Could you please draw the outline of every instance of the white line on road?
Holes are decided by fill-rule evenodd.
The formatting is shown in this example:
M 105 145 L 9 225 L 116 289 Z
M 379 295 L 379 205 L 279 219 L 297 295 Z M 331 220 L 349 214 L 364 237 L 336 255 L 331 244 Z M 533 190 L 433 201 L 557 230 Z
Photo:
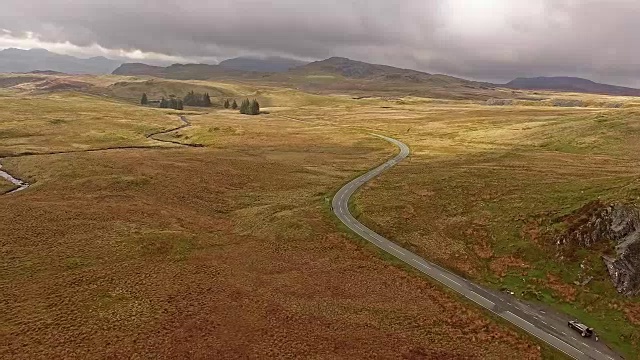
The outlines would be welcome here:
M 431 267 L 424 263 L 416 259 L 412 259 L 412 261 L 427 269 L 431 269 Z
M 440 275 L 444 277 L 445 277 L 445 278 L 461 287 L 462 287 L 462 285 L 456 281 L 447 276 L 443 274 Z M 481 297 L 483 296 L 477 295 Z
M 391 246 L 390 245 L 389 249 L 395 251 L 395 252 L 400 254 L 404 256 L 408 255 L 406 253 Z
M 364 226 L 351 215 L 348 206 L 349 199 L 358 188 L 377 176 L 390 167 L 394 166 L 409 155 L 409 149 L 400 142 L 384 136 L 375 135 L 391 142 L 400 147 L 400 154 L 378 167 L 350 182 L 336 194 L 333 201 L 337 204 L 334 211 L 345 224 L 362 237 L 386 252 L 400 254 L 395 256 L 406 263 L 410 260 L 417 264 L 419 269 L 429 276 L 474 302 L 505 319 L 566 354 L 577 359 L 583 359 L 586 354 L 570 344 L 573 342 L 561 340 L 553 334 L 538 327 L 518 316 L 508 311 L 500 312 L 495 309 L 496 304 L 479 294 L 490 292 L 463 278 L 454 275 L 436 265 L 429 263 L 403 248 L 393 243 Z M 543 319 L 537 314 L 531 313 L 525 309 L 526 312 L 538 319 Z M 510 301 L 505 302 L 512 308 L 517 309 Z M 544 324 L 557 331 L 559 331 L 542 320 Z M 453 287 L 450 282 L 455 283 L 459 288 Z M 470 289 L 474 287 L 478 288 L 479 292 Z M 496 297 L 501 301 L 505 301 L 502 297 Z M 436 271 L 440 278 L 434 276 Z M 451 274 L 451 278 L 444 274 Z M 444 277 L 449 281 L 442 281 Z M 585 344 L 589 348 L 594 349 L 590 346 Z M 428 274 L 425 269 L 430 270 Z M 492 293 L 490 297 L 495 297 Z M 561 333 L 566 336 L 565 332 Z

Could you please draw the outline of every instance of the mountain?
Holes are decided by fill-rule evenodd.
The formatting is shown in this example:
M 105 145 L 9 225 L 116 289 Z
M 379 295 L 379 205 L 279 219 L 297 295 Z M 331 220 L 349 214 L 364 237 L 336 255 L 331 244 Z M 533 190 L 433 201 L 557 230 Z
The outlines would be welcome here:
M 237 57 L 220 62 L 220 66 L 226 68 L 245 71 L 262 72 L 271 72 L 276 73 L 281 72 L 285 72 L 290 69 L 308 64 L 308 62 L 301 61 L 293 59 L 278 57 L 257 58 L 255 57 Z
M 150 76 L 163 77 L 165 71 L 164 67 L 148 65 L 143 63 L 123 63 L 112 72 L 113 75 L 123 75 L 127 76 L 144 75 Z
M 458 99 L 486 99 L 494 97 L 501 98 L 506 96 L 504 92 L 499 92 L 494 84 L 472 81 L 441 74 L 432 74 L 415 70 L 399 68 L 387 65 L 373 64 L 341 57 L 333 57 L 328 59 L 315 62 L 289 70 L 286 74 L 301 82 L 300 88 L 309 91 L 327 92 L 336 91 L 357 94 L 364 96 L 413 96 Z
M 122 63 L 121 62 L 108 59 L 104 57 L 96 57 L 84 59 L 71 56 L 58 54 L 42 49 L 21 50 L 21 49 L 10 48 L 0 51 L 0 73 L 17 72 L 23 73 L 34 71 L 52 71 L 73 74 L 109 74 Z
M 518 78 L 504 85 L 510 88 L 528 90 L 547 90 L 573 92 L 623 96 L 640 96 L 640 89 L 597 83 L 590 80 L 576 77 L 536 77 L 532 78 Z
M 398 68 L 386 65 L 372 64 L 341 57 L 333 57 L 328 59 L 314 62 L 291 70 L 300 73 L 314 73 L 319 75 L 323 74 L 338 75 L 347 78 L 385 80 L 394 80 L 405 79 L 413 81 L 430 78 L 431 74 L 414 70 Z
M 477 99 L 502 98 L 510 94 L 496 88 L 493 84 L 471 81 L 445 75 L 427 73 L 409 69 L 403 69 L 385 65 L 372 64 L 340 57 L 333 57 L 328 59 L 291 68 L 287 71 L 263 73 L 229 68 L 227 65 L 185 64 L 175 64 L 168 67 L 161 67 L 135 63 L 122 65 L 112 74 L 137 76 L 142 75 L 181 80 L 239 80 L 256 82 L 269 85 L 290 87 L 313 93 L 337 93 L 353 95 L 355 97 L 380 96 L 388 97 L 415 96 L 454 99 Z
M 245 77 L 251 74 L 244 71 L 226 68 L 219 65 L 199 64 L 174 64 L 167 67 L 153 66 L 140 63 L 125 63 L 120 66 L 111 73 L 115 75 L 141 76 L 151 76 L 171 79 L 188 80 L 198 80 L 221 79 L 239 77 Z

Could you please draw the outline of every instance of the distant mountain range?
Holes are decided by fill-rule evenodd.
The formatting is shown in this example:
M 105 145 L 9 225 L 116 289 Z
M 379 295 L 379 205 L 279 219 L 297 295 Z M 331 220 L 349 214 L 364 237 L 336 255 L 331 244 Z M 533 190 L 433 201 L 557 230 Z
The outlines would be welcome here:
M 294 87 L 311 92 L 330 92 L 335 91 L 364 95 L 388 96 L 407 95 L 453 98 L 501 98 L 507 96 L 500 88 L 527 90 L 544 90 L 626 96 L 640 96 L 640 89 L 603 84 L 576 77 L 549 77 L 519 78 L 502 85 L 467 80 L 450 76 L 363 62 L 340 57 L 335 57 L 309 63 L 282 57 L 239 57 L 222 61 L 219 65 L 197 64 L 174 64 L 166 67 L 135 63 L 126 63 L 101 57 L 85 59 L 53 53 L 44 49 L 23 50 L 11 48 L 0 51 L 0 72 L 10 72 L 50 74 L 64 73 L 73 74 L 106 74 L 146 76 L 186 80 L 231 80 L 235 79 L 252 80 Z
M 536 77 L 532 78 L 518 78 L 504 85 L 510 88 L 526 90 L 547 90 L 568 92 L 588 93 L 621 96 L 640 96 L 640 89 L 631 88 L 598 83 L 586 79 L 574 77 Z
M 276 73 L 281 72 L 285 72 L 290 69 L 308 64 L 308 62 L 301 61 L 293 59 L 278 57 L 257 58 L 255 57 L 239 57 L 231 59 L 225 60 L 219 63 L 220 66 L 225 68 L 245 71 L 264 72 Z
M 176 64 L 166 67 L 154 66 L 138 63 L 124 63 L 112 73 L 116 75 L 145 75 L 181 79 L 204 79 L 230 75 L 251 76 L 263 78 L 269 76 L 264 74 L 250 74 L 258 72 L 266 72 L 257 69 L 275 68 L 279 71 L 270 71 L 274 78 L 283 78 L 283 76 L 330 76 L 340 78 L 366 80 L 393 81 L 407 81 L 417 83 L 427 81 L 432 81 L 436 78 L 446 78 L 466 82 L 470 84 L 475 82 L 442 75 L 435 75 L 414 70 L 397 68 L 385 65 L 379 65 L 337 57 L 333 57 L 328 59 L 305 64 L 291 59 L 274 58 L 261 60 L 257 59 L 237 58 L 223 61 L 218 65 L 196 64 Z
M 43 49 L 20 50 L 21 49 L 10 48 L 0 51 L 0 72 L 21 72 L 44 71 L 52 71 L 73 74 L 109 74 L 123 62 L 113 60 L 100 56 L 87 59 L 78 58 L 73 56 L 57 54 Z
M 194 64 L 176 64 L 166 67 L 151 66 L 137 63 L 124 64 L 112 73 L 118 75 L 153 76 L 173 79 L 222 80 L 240 79 L 258 81 L 269 84 L 286 86 L 317 93 L 344 93 L 360 96 L 403 96 L 408 95 L 445 98 L 476 98 L 485 99 L 493 97 L 504 97 L 504 93 L 496 90 L 496 86 L 492 84 L 472 81 L 444 75 L 434 74 L 384 65 L 372 64 L 339 57 L 333 57 L 328 59 L 307 64 L 277 60 L 278 65 L 287 64 L 278 69 L 287 71 L 276 72 L 258 72 L 256 67 L 247 65 L 255 62 L 235 59 L 216 65 Z M 273 66 L 274 62 L 266 58 L 267 66 Z M 265 69 L 265 62 L 260 62 L 260 69 Z M 229 63 L 243 66 L 229 67 Z

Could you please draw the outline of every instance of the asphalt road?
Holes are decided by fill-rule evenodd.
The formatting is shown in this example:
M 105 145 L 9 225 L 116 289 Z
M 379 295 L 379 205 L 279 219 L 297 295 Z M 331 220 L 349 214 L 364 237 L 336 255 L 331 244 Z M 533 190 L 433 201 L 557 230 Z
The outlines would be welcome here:
M 350 182 L 338 191 L 332 200 L 332 209 L 336 216 L 348 227 L 357 234 L 381 249 L 461 295 L 534 336 L 567 355 L 575 359 L 623 359 L 604 344 L 593 339 L 583 339 L 579 334 L 568 328 L 567 323 L 569 317 L 520 301 L 511 295 L 482 287 L 443 268 L 438 266 L 399 246 L 358 222 L 351 214 L 348 207 L 351 196 L 364 184 L 400 162 L 408 156 L 410 152 L 408 146 L 397 140 L 381 135 L 371 134 L 394 144 L 400 148 L 400 153 L 391 159 Z

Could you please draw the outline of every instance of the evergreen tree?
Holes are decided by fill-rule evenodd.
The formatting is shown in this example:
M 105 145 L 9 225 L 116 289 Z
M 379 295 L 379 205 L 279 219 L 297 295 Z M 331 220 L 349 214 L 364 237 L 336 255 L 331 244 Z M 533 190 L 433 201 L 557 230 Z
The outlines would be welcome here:
M 163 96 L 162 99 L 161 99 L 159 107 L 162 108 L 166 108 L 168 107 L 168 103 L 166 99 Z
M 178 105 L 177 104 L 177 99 L 172 97 L 169 101 L 169 107 L 173 109 L 177 109 Z
M 141 105 L 146 105 L 148 104 L 148 100 L 147 95 L 146 93 L 143 93 L 141 99 Z
M 191 91 L 184 97 L 183 101 L 184 105 L 191 106 L 210 107 L 212 104 L 211 99 L 208 93 L 202 94 Z
M 232 104 L 231 107 L 232 109 L 236 110 L 238 107 L 238 105 L 235 99 L 234 99 Z
M 228 99 L 226 99 L 223 106 L 224 106 L 225 109 L 229 109 L 230 105 L 230 104 Z
M 184 98 L 184 100 L 183 100 L 186 105 L 195 106 L 197 106 L 197 101 L 195 93 L 192 91 L 190 91 Z
M 246 100 L 243 100 L 240 106 L 240 113 L 243 114 L 249 114 L 250 103 L 248 99 L 244 99 Z
M 252 115 L 259 115 L 260 113 L 260 107 L 258 102 L 254 99 L 251 103 L 249 109 L 249 114 Z

